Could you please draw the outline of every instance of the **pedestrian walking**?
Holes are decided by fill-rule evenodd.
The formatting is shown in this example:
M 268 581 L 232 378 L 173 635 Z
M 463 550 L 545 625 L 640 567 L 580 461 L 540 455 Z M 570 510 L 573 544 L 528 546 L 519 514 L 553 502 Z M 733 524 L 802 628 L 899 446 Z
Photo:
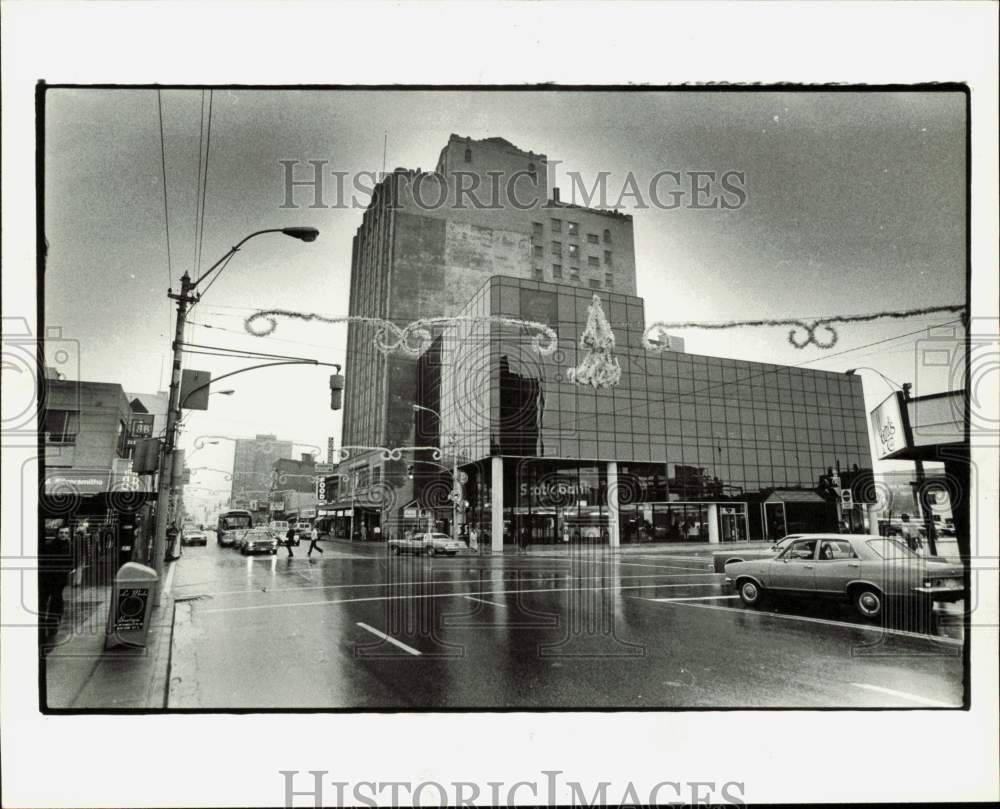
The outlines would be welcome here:
M 293 542 L 295 535 L 295 530 L 291 525 L 286 534 L 286 543 L 285 543 L 288 553 L 288 557 L 293 557 L 294 555 L 292 550 Z
M 310 532 L 310 546 L 306 555 L 311 557 L 311 553 L 315 550 L 322 554 L 324 550 L 318 546 L 319 536 L 319 532 L 317 526 L 313 525 Z
M 529 530 L 526 526 L 522 526 L 520 529 L 518 541 L 519 548 L 522 553 L 526 553 L 529 541 Z
M 57 633 L 64 611 L 63 589 L 67 586 L 69 574 L 74 570 L 74 559 L 71 530 L 67 525 L 58 529 L 54 537 L 43 536 L 39 556 L 39 631 L 40 641 L 43 645 L 51 641 Z

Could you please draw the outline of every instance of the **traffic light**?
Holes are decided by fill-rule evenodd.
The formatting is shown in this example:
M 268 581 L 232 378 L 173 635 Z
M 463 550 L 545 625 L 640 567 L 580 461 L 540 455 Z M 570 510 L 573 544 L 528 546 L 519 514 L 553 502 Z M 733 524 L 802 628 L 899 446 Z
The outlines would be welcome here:
M 340 374 L 332 374 L 329 379 L 329 384 L 331 395 L 331 404 L 330 406 L 332 410 L 339 410 L 342 406 L 342 394 L 344 386 L 344 377 Z

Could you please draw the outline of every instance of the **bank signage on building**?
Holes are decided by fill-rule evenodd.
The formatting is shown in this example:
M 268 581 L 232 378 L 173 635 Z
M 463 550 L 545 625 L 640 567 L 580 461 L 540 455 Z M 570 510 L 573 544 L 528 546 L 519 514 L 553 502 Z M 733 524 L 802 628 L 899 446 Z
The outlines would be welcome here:
M 905 417 L 906 409 L 901 392 L 895 392 L 880 404 L 870 415 L 872 430 L 875 440 L 876 453 L 880 460 L 891 459 L 909 448 L 909 429 Z
M 532 502 L 547 501 L 555 501 L 568 503 L 589 496 L 590 492 L 589 487 L 585 488 L 580 482 L 571 480 L 554 479 L 544 480 L 534 484 L 526 483 L 520 483 L 520 496 L 530 498 Z

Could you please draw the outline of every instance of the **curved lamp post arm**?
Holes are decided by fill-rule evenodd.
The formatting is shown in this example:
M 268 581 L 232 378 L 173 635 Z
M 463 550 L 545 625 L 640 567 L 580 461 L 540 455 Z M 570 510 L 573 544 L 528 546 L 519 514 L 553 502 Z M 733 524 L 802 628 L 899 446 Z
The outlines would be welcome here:
M 236 370 L 211 379 L 207 382 L 189 391 L 178 405 L 178 409 L 182 409 L 185 405 L 186 401 L 195 393 L 207 387 L 213 383 L 232 376 L 242 373 L 263 368 L 287 365 L 307 365 L 332 367 L 336 368 L 338 373 L 341 371 L 341 365 L 333 363 L 326 363 L 316 360 L 312 360 L 298 359 L 264 363 Z
M 307 232 L 311 229 L 303 228 L 270 228 L 257 231 L 246 236 L 235 245 L 196 280 L 190 283 L 190 288 L 193 289 L 218 268 L 229 258 L 237 252 L 247 241 L 256 236 L 268 233 L 284 233 L 308 241 L 313 241 L 318 233 L 314 235 Z M 295 231 L 295 233 L 289 233 L 289 231 Z

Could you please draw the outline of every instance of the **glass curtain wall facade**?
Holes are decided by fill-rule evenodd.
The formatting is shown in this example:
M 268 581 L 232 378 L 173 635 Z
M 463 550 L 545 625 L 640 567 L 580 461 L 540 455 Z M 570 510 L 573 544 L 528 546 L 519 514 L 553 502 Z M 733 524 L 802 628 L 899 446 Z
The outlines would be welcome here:
M 791 492 L 804 522 L 823 530 L 836 530 L 836 507 L 817 493 L 819 480 L 828 469 L 872 466 L 860 377 L 824 371 L 648 349 L 641 344 L 645 323 L 642 298 L 603 290 L 598 294 L 616 339 L 622 379 L 615 388 L 597 390 L 571 382 L 566 373 L 584 357 L 579 342 L 594 292 L 567 285 L 495 276 L 476 293 L 460 315 L 472 318 L 502 316 L 546 323 L 559 333 L 558 350 L 546 357 L 533 350 L 534 331 L 494 321 L 464 320 L 446 330 L 436 350 L 420 359 L 421 395 L 441 407 L 440 439 L 448 466 L 453 452 L 469 475 L 465 499 L 469 501 L 468 521 L 488 533 L 492 500 L 491 457 L 503 457 L 504 542 L 516 542 L 526 532 L 530 542 L 562 541 L 610 532 L 607 490 L 608 462 L 616 463 L 619 541 L 733 541 L 764 538 L 783 528 L 763 504 Z

